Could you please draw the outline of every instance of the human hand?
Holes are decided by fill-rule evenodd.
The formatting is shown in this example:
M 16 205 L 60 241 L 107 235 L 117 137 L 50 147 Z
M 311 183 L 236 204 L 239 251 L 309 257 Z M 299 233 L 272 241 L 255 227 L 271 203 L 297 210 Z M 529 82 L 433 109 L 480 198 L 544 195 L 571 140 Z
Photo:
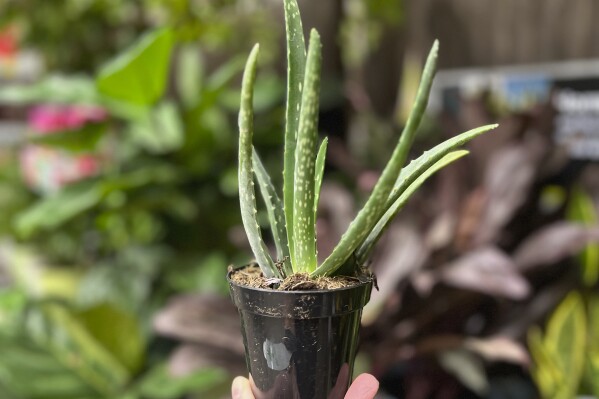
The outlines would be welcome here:
M 351 385 L 345 396 L 345 399 L 373 399 L 378 391 L 379 383 L 375 377 L 365 373 L 358 376 Z M 251 389 L 250 381 L 246 377 L 237 376 L 232 383 L 232 399 L 255 399 Z

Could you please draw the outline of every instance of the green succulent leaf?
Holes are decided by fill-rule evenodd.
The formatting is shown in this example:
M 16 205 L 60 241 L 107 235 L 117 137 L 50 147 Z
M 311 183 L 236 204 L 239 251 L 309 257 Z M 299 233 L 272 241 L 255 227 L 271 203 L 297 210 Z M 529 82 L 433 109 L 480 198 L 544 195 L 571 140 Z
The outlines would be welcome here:
M 368 237 L 356 252 L 356 259 L 359 264 L 365 263 L 373 245 L 377 242 L 380 235 L 385 229 L 384 227 L 399 210 L 422 183 L 429 177 L 441 168 L 458 159 L 466 153 L 462 153 L 457 159 L 458 152 L 452 152 L 476 137 L 496 128 L 498 125 L 494 124 L 476 128 L 449 139 L 444 142 L 425 152 L 418 158 L 403 168 L 387 201 L 385 213 Z M 421 180 L 422 175 L 427 176 Z M 390 211 L 392 208 L 397 210 Z M 414 183 L 419 182 L 417 186 Z M 383 230 L 379 231 L 382 226 Z
M 285 134 L 284 165 L 284 186 L 283 197 L 287 229 L 287 233 L 292 264 L 295 264 L 294 245 L 294 223 L 293 219 L 295 162 L 296 142 L 299 126 L 302 95 L 302 87 L 304 80 L 304 74 L 306 62 L 306 50 L 299 8 L 296 0 L 284 0 L 287 46 L 287 58 L 288 68 Z
M 383 216 L 378 222 L 363 243 L 356 252 L 356 261 L 360 264 L 364 264 L 371 252 L 374 246 L 378 241 L 388 226 L 391 221 L 403 207 L 409 199 L 420 187 L 428 178 L 446 166 L 468 154 L 467 150 L 461 150 L 448 153 L 422 173 L 414 173 L 416 168 L 410 168 L 411 164 L 402 171 L 400 178 L 405 175 L 404 182 L 412 181 L 404 190 L 398 190 L 399 196 L 391 204 Z
M 263 164 L 254 148 L 253 155 L 253 160 L 254 172 L 256 176 L 260 190 L 266 206 L 273 238 L 277 252 L 278 261 L 282 262 L 286 275 L 291 275 L 293 272 L 289 256 L 289 251 L 285 227 L 285 218 L 283 204 L 276 191 L 270 177 Z
M 238 168 L 240 205 L 242 220 L 251 248 L 264 275 L 268 277 L 273 277 L 278 274 L 272 259 L 263 240 L 257 218 L 256 200 L 253 177 L 252 153 L 253 119 L 253 89 L 255 81 L 259 45 L 255 45 L 249 56 L 243 76 L 239 120 L 239 170 Z
M 435 40 L 427 59 L 415 102 L 398 144 L 374 189 L 364 207 L 358 214 L 333 251 L 320 267 L 312 273 L 313 276 L 320 275 L 331 275 L 346 262 L 374 227 L 386 209 L 388 197 L 406 159 L 426 107 L 435 71 L 438 52 L 438 42 Z
M 322 182 L 324 173 L 326 155 L 328 144 L 328 138 L 325 137 L 321 143 L 317 155 L 316 159 L 315 174 L 315 194 L 314 207 L 315 221 L 316 218 L 318 207 Z
M 310 36 L 301 106 L 300 120 L 295 159 L 293 215 L 295 256 L 294 270 L 298 271 L 311 272 L 315 269 L 317 261 L 316 256 L 314 205 L 315 195 L 315 173 L 318 130 L 319 97 L 321 54 L 321 44 L 319 34 L 313 29 Z

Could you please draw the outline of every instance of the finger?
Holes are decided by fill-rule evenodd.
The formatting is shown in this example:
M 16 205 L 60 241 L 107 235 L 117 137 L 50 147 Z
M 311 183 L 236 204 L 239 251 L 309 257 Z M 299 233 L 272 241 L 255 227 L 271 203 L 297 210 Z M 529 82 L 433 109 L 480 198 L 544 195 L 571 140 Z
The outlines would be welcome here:
M 250 385 L 248 379 L 244 377 L 238 376 L 233 380 L 231 393 L 233 399 L 255 399 L 251 391 Z
M 350 387 L 344 399 L 373 399 L 377 392 L 379 387 L 379 383 L 377 379 L 373 376 L 369 374 L 360 374 L 355 380 Z

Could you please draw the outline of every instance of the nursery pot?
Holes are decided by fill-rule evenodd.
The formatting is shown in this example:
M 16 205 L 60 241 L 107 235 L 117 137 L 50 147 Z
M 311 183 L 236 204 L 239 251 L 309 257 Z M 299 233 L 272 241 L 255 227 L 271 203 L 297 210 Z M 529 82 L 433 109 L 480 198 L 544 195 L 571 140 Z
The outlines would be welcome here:
M 284 291 L 261 289 L 238 285 L 230 279 L 230 272 L 227 276 L 233 301 L 239 311 L 246 354 L 246 362 L 250 376 L 253 393 L 257 399 L 269 398 L 278 399 L 343 399 L 351 380 L 358 339 L 362 309 L 370 297 L 372 283 L 371 279 L 351 287 L 332 290 Z

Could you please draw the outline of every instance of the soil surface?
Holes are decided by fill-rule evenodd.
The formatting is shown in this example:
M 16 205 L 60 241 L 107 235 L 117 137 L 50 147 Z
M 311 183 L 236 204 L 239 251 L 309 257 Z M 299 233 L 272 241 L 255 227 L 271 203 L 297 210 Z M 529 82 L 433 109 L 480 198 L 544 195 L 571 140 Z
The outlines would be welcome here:
M 297 273 L 287 277 L 283 280 L 276 278 L 268 278 L 263 275 L 260 269 L 257 265 L 252 265 L 235 271 L 231 275 L 231 280 L 237 284 L 249 287 L 285 291 L 324 290 L 330 290 L 354 286 L 362 282 L 361 278 L 346 276 L 341 276 L 327 277 L 321 276 L 314 278 L 310 277 L 308 273 Z

